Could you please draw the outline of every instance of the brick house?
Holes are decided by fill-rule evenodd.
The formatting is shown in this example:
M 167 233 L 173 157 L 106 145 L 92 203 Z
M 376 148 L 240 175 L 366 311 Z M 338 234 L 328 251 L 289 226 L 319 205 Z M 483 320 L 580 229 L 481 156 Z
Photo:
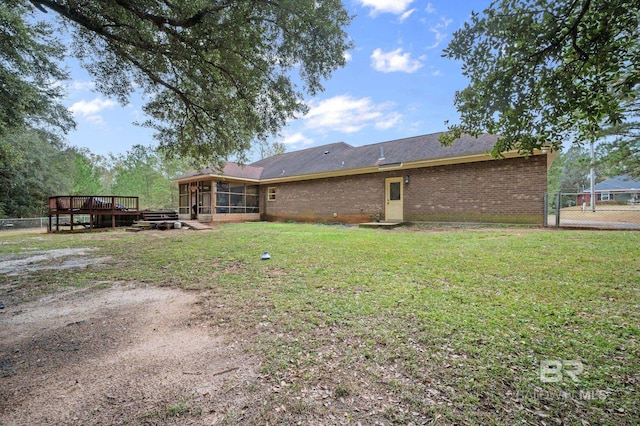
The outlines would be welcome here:
M 627 175 L 620 175 L 605 180 L 595 185 L 594 188 L 595 198 L 597 203 L 626 203 L 636 205 L 640 203 L 640 181 L 634 179 Z M 577 194 L 577 204 L 581 205 L 584 203 L 589 204 L 591 198 L 590 189 L 585 189 L 582 194 Z
M 204 222 L 257 220 L 361 223 L 379 219 L 389 221 L 456 221 L 542 224 L 548 168 L 551 162 L 549 155 L 542 151 L 527 157 L 508 151 L 503 159 L 493 159 L 489 153 L 496 141 L 496 136 L 482 135 L 477 138 L 464 136 L 448 147 L 440 146 L 437 133 L 357 147 L 341 142 L 273 156 L 245 166 L 228 162 L 222 171 L 207 170 L 178 177 L 180 202 L 179 211 L 180 219 L 197 219 Z

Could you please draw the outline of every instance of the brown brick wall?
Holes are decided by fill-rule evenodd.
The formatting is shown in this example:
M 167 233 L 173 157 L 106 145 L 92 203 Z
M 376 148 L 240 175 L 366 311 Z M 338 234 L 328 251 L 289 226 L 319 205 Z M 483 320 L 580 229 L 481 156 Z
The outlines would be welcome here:
M 261 211 L 265 220 L 285 221 L 289 220 L 315 222 L 334 222 L 355 223 L 371 221 L 375 213 L 384 211 L 384 177 L 377 174 L 370 174 L 333 178 L 329 178 L 262 186 L 260 195 Z M 276 201 L 267 201 L 267 190 L 269 186 L 276 186 Z
M 410 184 L 404 184 L 404 218 L 408 221 L 464 221 L 543 224 L 544 194 L 546 187 L 546 156 L 540 155 L 526 159 L 521 158 L 498 160 L 342 177 L 321 179 L 261 186 L 261 215 L 264 220 L 356 223 L 370 221 L 378 213 L 384 214 L 384 184 L 387 177 L 410 175 Z M 267 189 L 270 185 L 277 188 L 276 201 L 267 201 Z
M 412 170 L 407 173 L 411 177 L 409 185 L 405 185 L 404 202 L 404 219 L 410 221 L 424 220 L 532 223 L 541 225 L 543 221 L 544 199 L 547 183 L 546 173 L 547 169 L 545 154 L 531 157 L 497 160 Z

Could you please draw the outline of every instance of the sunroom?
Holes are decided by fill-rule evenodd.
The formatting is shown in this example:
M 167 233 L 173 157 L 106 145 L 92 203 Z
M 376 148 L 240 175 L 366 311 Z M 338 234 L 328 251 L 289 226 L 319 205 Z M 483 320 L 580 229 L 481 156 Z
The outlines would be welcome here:
M 241 167 L 229 163 L 222 173 L 216 173 L 210 170 L 183 176 L 177 179 L 179 188 L 179 220 L 197 220 L 201 222 L 225 222 L 256 221 L 260 220 L 260 207 L 258 179 L 259 171 L 249 166 Z

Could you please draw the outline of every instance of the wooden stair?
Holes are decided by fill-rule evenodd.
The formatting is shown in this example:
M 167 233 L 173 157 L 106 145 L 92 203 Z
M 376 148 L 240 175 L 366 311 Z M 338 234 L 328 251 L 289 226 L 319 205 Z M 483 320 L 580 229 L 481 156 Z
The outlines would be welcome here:
M 142 221 L 149 221 L 153 222 L 162 221 L 178 221 L 178 212 L 171 210 L 157 211 L 145 210 L 140 212 Z

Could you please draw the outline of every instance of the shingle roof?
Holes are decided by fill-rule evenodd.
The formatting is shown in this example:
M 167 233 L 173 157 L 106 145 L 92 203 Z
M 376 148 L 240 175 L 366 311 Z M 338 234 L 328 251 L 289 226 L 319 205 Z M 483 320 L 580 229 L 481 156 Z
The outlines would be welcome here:
M 262 173 L 262 168 L 249 165 L 244 165 L 244 166 L 231 162 L 227 162 L 222 172 L 209 168 L 199 171 L 186 174 L 175 179 L 176 180 L 183 180 L 195 177 L 210 175 L 225 176 L 233 178 L 244 179 L 259 180 Z
M 493 135 L 480 135 L 476 138 L 465 134 L 450 146 L 442 146 L 438 139 L 441 133 L 434 133 L 357 147 L 341 142 L 280 154 L 260 160 L 249 165 L 242 166 L 231 162 L 227 163 L 222 173 L 209 169 L 184 175 L 175 180 L 182 180 L 205 175 L 222 175 L 232 178 L 259 180 L 300 176 L 321 173 L 326 173 L 419 161 L 444 159 L 483 154 L 491 150 L 497 141 L 497 137 Z
M 450 146 L 442 146 L 438 139 L 440 133 L 413 137 L 357 147 L 352 146 L 342 142 L 277 155 L 252 163 L 252 166 L 264 168 L 260 179 L 297 176 L 310 174 L 388 165 L 424 160 L 439 159 L 481 154 L 491 150 L 497 141 L 497 137 L 492 135 L 481 135 L 477 138 L 466 135 L 457 140 Z
M 610 178 L 595 185 L 594 189 L 597 191 L 634 190 L 640 190 L 640 181 L 636 181 L 626 175 L 622 175 Z

